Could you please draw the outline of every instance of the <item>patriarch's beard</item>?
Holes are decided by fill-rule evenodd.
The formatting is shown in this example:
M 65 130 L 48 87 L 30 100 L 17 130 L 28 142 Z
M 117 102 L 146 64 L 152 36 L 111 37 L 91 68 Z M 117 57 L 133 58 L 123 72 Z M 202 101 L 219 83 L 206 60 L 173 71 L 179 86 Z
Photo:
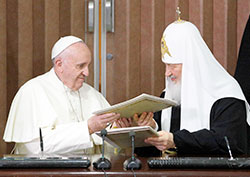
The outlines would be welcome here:
M 179 106 L 181 103 L 181 80 L 177 81 L 178 82 L 173 82 L 171 79 L 171 77 L 166 77 L 166 82 L 165 80 L 166 88 L 166 98 L 176 101 Z

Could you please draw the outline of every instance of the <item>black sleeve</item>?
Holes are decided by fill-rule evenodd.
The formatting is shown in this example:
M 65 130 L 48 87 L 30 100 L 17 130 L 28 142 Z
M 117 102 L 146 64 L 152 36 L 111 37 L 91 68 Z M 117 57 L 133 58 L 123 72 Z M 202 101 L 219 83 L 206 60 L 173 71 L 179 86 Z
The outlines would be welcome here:
M 161 115 L 162 111 L 157 111 L 159 112 L 155 112 L 154 115 L 154 119 L 158 125 L 158 131 L 162 130 L 161 123 Z M 165 94 L 165 92 L 162 92 L 160 96 L 162 98 L 164 98 Z
M 204 129 L 194 132 L 190 132 L 184 129 L 174 132 L 174 141 L 178 150 L 178 155 L 183 153 L 188 154 L 229 154 L 228 149 L 224 137 L 227 136 L 233 154 L 246 154 L 248 149 L 247 134 L 247 130 L 249 127 L 246 121 L 246 113 L 245 102 L 241 100 L 234 98 L 222 98 L 224 99 L 217 100 L 212 107 L 210 114 L 210 130 Z

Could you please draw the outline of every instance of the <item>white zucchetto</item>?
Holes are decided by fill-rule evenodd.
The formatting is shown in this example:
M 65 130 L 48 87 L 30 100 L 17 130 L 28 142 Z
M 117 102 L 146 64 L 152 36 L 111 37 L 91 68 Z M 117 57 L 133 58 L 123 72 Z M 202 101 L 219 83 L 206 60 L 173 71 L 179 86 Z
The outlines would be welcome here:
M 61 37 L 54 45 L 52 49 L 51 56 L 52 61 L 56 56 L 57 56 L 63 51 L 70 46 L 75 43 L 79 42 L 83 42 L 83 40 L 77 37 L 73 36 L 64 36 L 66 37 Z

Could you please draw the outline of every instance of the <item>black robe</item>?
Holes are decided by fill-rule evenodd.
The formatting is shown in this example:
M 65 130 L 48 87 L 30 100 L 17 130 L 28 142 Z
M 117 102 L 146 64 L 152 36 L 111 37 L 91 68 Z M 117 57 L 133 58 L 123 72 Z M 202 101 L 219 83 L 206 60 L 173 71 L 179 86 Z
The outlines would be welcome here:
M 202 129 L 194 132 L 190 132 L 184 129 L 180 130 L 180 106 L 172 108 L 171 124 L 170 128 L 170 132 L 172 132 L 174 137 L 174 141 L 177 148 L 177 154 L 200 154 L 207 155 L 205 154 L 216 155 L 225 155 L 229 153 L 224 136 L 227 136 L 230 146 L 233 155 L 246 154 L 250 154 L 249 141 L 249 134 L 249 127 L 246 121 L 246 113 L 245 102 L 241 100 L 234 98 L 224 98 L 216 101 L 213 105 L 211 109 L 210 116 L 210 130 L 206 129 Z M 135 153 L 140 156 L 159 156 L 161 152 L 154 147 L 142 148 L 136 148 Z M 161 129 L 161 111 L 154 113 L 154 118 L 158 124 L 160 131 Z M 164 97 L 164 92 L 160 97 Z
M 249 104 L 250 102 L 250 16 L 249 18 L 246 25 L 242 39 L 238 58 L 237 65 L 234 77 L 239 83 L 248 102 Z

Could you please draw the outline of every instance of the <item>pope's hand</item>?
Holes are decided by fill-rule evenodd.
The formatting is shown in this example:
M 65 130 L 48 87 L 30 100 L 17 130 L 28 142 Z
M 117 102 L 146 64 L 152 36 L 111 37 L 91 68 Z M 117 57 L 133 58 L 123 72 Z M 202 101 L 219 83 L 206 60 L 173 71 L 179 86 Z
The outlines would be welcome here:
M 105 128 L 106 128 L 109 123 L 112 123 L 120 117 L 120 114 L 112 113 L 108 113 L 100 115 L 95 115 L 91 117 L 88 121 L 88 125 L 89 133 L 91 134 L 101 130 Z
M 165 131 L 160 131 L 158 132 L 159 136 L 160 137 L 150 137 L 146 139 L 145 140 L 146 143 L 151 144 L 161 151 L 166 150 L 171 148 L 175 148 L 175 144 L 173 138 L 173 134 Z
M 139 114 L 134 114 L 133 119 L 135 125 L 138 126 L 152 126 L 150 127 L 154 128 L 156 127 L 156 123 L 153 118 L 154 114 L 152 112 L 146 113 L 148 112 L 143 112 L 140 116 L 139 118 L 138 115 Z
M 131 127 L 132 125 L 132 118 L 120 118 L 118 119 L 113 123 L 112 128 L 118 128 Z

